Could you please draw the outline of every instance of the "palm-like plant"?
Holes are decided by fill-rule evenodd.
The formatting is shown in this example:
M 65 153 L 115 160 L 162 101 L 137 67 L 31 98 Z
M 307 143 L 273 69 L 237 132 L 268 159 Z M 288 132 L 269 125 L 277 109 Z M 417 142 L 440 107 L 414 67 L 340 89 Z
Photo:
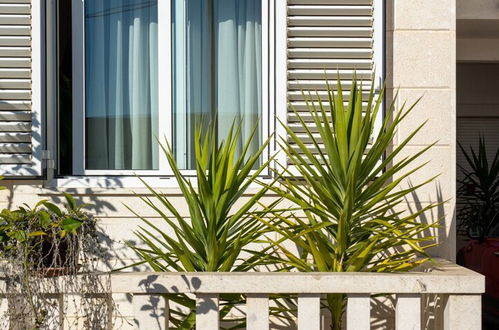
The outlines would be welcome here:
M 434 237 L 425 233 L 436 223 L 418 223 L 418 216 L 436 205 L 432 205 L 413 212 L 404 210 L 406 199 L 420 187 L 434 179 L 400 190 L 400 184 L 423 165 L 411 169 L 410 165 L 432 146 L 426 147 L 413 155 L 397 158 L 423 125 L 419 127 L 390 152 L 390 148 L 400 122 L 405 119 L 414 106 L 406 110 L 395 111 L 393 103 L 387 110 L 386 117 L 379 131 L 375 133 L 375 123 L 382 104 L 383 92 L 376 98 L 373 88 L 365 101 L 362 96 L 362 87 L 354 80 L 348 100 L 344 99 L 341 83 L 339 81 L 336 93 L 328 86 L 328 111 L 322 101 L 314 101 L 304 95 L 307 102 L 309 113 L 315 123 L 316 131 L 295 111 L 308 140 L 313 144 L 313 150 L 290 128 L 285 126 L 289 139 L 282 139 L 281 146 L 297 173 L 283 165 L 279 175 L 281 184 L 269 188 L 284 198 L 293 202 L 301 208 L 302 213 L 278 212 L 272 221 L 260 220 L 284 238 L 273 243 L 280 255 L 280 262 L 299 271 L 308 272 L 355 272 L 359 271 L 376 272 L 406 271 L 428 260 L 425 249 L 434 245 Z M 340 329 L 345 301 L 344 294 L 328 294 L 325 306 L 331 311 L 333 329 Z M 287 249 L 285 241 L 292 241 L 301 252 L 297 254 Z
M 233 125 L 224 140 L 219 143 L 217 139 L 217 126 L 214 120 L 208 127 L 197 126 L 195 133 L 196 182 L 192 182 L 179 169 L 172 150 L 168 142 L 162 147 L 188 207 L 189 217 L 183 217 L 177 207 L 165 196 L 144 182 L 156 201 L 146 197 L 140 197 L 148 206 L 154 210 L 173 231 L 174 235 L 169 234 L 149 220 L 134 212 L 144 223 L 136 233 L 137 237 L 144 243 L 146 247 L 130 246 L 156 271 L 191 272 L 215 272 L 248 271 L 261 264 L 265 254 L 255 253 L 242 260 L 241 255 L 248 244 L 258 242 L 267 229 L 252 215 L 264 212 L 256 210 L 260 199 L 270 188 L 262 187 L 244 202 L 243 196 L 249 187 L 266 168 L 272 158 L 259 165 L 262 154 L 271 139 L 266 140 L 256 152 L 250 152 L 251 141 L 256 133 L 256 126 L 239 154 L 236 149 L 240 139 L 241 125 Z M 170 309 L 170 320 L 180 329 L 191 329 L 195 323 L 195 302 L 184 295 L 168 297 L 192 311 L 187 315 Z M 228 303 L 221 312 L 222 318 L 235 303 L 243 299 L 237 295 L 222 296 Z M 170 214 L 165 214 L 164 207 Z M 236 207 L 236 203 L 243 204 Z
M 469 168 L 459 165 L 460 169 L 464 175 L 463 179 L 459 180 L 458 196 L 461 206 L 458 208 L 457 217 L 460 230 L 465 234 L 475 236 L 481 241 L 487 237 L 490 233 L 499 223 L 499 150 L 497 150 L 491 163 L 488 159 L 486 147 L 486 142 L 483 137 L 479 137 L 478 151 L 476 151 L 470 148 L 470 153 L 466 152 L 465 148 L 459 143 L 459 147 L 465 158 Z

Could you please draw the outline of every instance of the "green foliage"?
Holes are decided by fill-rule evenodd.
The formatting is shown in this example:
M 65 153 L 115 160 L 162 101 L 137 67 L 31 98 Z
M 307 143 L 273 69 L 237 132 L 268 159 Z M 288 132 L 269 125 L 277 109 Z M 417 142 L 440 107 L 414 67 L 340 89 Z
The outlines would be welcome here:
M 328 86 L 328 102 L 314 101 L 304 95 L 310 115 L 315 123 L 316 130 L 312 130 L 299 113 L 295 111 L 308 140 L 314 145 L 315 154 L 292 129 L 284 125 L 290 139 L 281 139 L 281 148 L 286 154 L 295 172 L 286 166 L 276 172 L 281 184 L 268 187 L 283 198 L 291 201 L 298 205 L 302 212 L 277 211 L 273 221 L 260 220 L 284 238 L 273 243 L 280 256 L 277 261 L 289 268 L 304 272 L 391 272 L 406 271 L 426 262 L 429 258 L 424 249 L 434 245 L 434 238 L 426 232 L 437 225 L 433 223 L 419 223 L 418 216 L 436 205 L 431 205 L 416 211 L 407 210 L 406 203 L 420 186 L 430 183 L 433 178 L 419 184 L 402 189 L 399 185 L 422 166 L 412 166 L 417 159 L 432 146 L 428 146 L 413 155 L 403 156 L 404 148 L 420 129 L 421 125 L 390 151 L 398 126 L 415 106 L 395 112 L 394 104 L 390 105 L 380 129 L 376 131 L 376 120 L 382 104 L 383 92 L 377 98 L 372 88 L 367 99 L 362 97 L 362 87 L 354 79 L 349 96 L 346 100 L 340 81 L 336 92 Z M 342 294 L 328 294 L 326 303 L 333 317 L 333 329 L 340 329 L 345 299 Z M 287 249 L 286 241 L 292 241 L 301 252 L 297 254 Z
M 483 137 L 479 137 L 479 143 L 477 152 L 471 148 L 468 153 L 463 146 L 459 143 L 459 147 L 467 162 L 469 168 L 459 166 L 465 178 L 459 180 L 458 195 L 459 201 L 461 205 L 458 209 L 457 216 L 459 227 L 462 232 L 482 240 L 489 236 L 491 232 L 499 223 L 499 150 L 497 150 L 492 161 L 488 161 L 486 146 L 486 142 Z
M 12 329 L 56 329 L 77 322 L 85 328 L 92 329 L 100 329 L 110 322 L 112 301 L 103 304 L 101 299 L 82 299 L 77 301 L 68 301 L 66 308 L 71 308 L 71 321 L 65 313 L 61 313 L 58 304 L 54 304 L 53 296 L 61 296 L 69 292 L 92 292 L 96 297 L 101 296 L 109 297 L 110 290 L 108 282 L 103 280 L 102 266 L 106 252 L 102 249 L 99 241 L 96 219 L 85 212 L 86 204 L 78 204 L 71 195 L 65 194 L 65 207 L 60 207 L 46 200 L 39 201 L 32 209 L 27 204 L 12 211 L 5 209 L 0 212 L 0 255 L 2 259 L 1 272 L 7 279 L 3 293 L 9 301 L 9 309 L 0 315 L 0 320 L 9 322 Z M 63 278 L 51 279 L 63 275 Z
M 270 188 L 264 187 L 250 195 L 244 196 L 250 186 L 258 176 L 264 174 L 270 159 L 259 165 L 263 151 L 267 149 L 270 139 L 266 140 L 256 152 L 252 153 L 249 149 L 257 127 L 245 142 L 241 152 L 237 153 L 237 146 L 240 141 L 241 125 L 232 125 L 226 137 L 221 141 L 217 141 L 217 123 L 213 122 L 207 127 L 197 126 L 195 132 L 196 177 L 194 182 L 183 174 L 177 164 L 172 150 L 168 142 L 162 148 L 179 186 L 188 209 L 188 218 L 184 217 L 175 203 L 143 181 L 155 200 L 143 196 L 139 196 L 149 207 L 157 213 L 173 233 L 164 232 L 163 226 L 155 224 L 132 210 L 145 224 L 135 233 L 146 248 L 130 245 L 154 271 L 199 272 L 214 272 L 247 271 L 262 263 L 265 253 L 261 252 L 254 253 L 243 260 L 241 255 L 249 244 L 257 242 L 267 229 L 253 214 L 264 215 L 257 209 L 260 199 Z M 187 317 L 172 310 L 171 321 L 181 329 L 191 329 L 194 325 L 194 312 L 195 302 L 186 296 L 169 297 L 192 311 Z M 228 301 L 222 312 L 222 316 L 226 314 L 234 304 L 242 299 L 239 295 L 220 297 Z
M 44 242 L 50 242 L 62 239 L 69 235 L 73 236 L 77 236 L 81 230 L 82 226 L 95 230 L 95 220 L 87 215 L 83 210 L 87 206 L 84 204 L 78 205 L 71 195 L 65 193 L 65 197 L 67 204 L 65 209 L 61 209 L 56 205 L 46 200 L 39 201 L 32 209 L 27 204 L 12 211 L 5 209 L 0 212 L 0 252 L 3 257 L 8 257 L 12 253 L 18 253 L 20 246 L 28 247 L 32 253 L 36 253 L 40 249 Z

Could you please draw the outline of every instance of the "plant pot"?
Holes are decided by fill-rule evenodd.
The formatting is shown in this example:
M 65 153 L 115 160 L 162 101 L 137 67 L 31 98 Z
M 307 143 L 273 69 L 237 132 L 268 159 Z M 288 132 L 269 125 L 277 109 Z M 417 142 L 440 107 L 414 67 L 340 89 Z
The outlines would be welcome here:
M 30 258 L 32 260 L 34 268 L 38 271 L 50 277 L 71 274 L 69 273 L 74 273 L 82 266 L 78 264 L 78 238 L 75 236 L 67 236 L 63 238 L 55 240 L 51 238 L 43 238 L 34 245 Z

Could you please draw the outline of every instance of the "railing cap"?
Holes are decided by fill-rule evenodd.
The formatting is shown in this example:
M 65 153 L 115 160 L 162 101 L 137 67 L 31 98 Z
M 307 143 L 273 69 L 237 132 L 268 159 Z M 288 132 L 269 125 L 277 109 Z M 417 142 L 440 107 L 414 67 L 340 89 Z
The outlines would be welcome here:
M 113 292 L 139 293 L 241 293 L 245 294 L 264 293 L 287 293 L 291 294 L 312 293 L 408 293 L 472 294 L 484 293 L 485 281 L 482 275 L 444 260 L 439 260 L 437 265 L 423 271 L 400 273 L 304 273 L 293 272 L 285 273 L 280 272 L 212 273 L 160 273 L 148 272 L 116 273 L 112 274 L 111 283 Z

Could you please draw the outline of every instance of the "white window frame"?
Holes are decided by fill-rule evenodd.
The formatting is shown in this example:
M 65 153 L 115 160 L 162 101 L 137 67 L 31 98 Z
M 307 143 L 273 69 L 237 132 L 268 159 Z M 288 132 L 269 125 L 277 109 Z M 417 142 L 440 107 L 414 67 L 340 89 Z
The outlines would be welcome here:
M 171 184 L 166 184 L 173 175 L 166 158 L 158 145 L 159 169 L 155 170 L 91 170 L 85 169 L 85 99 L 85 76 L 84 0 L 72 0 L 73 66 L 73 176 L 55 180 L 57 185 L 65 185 L 70 182 L 78 186 L 83 185 L 109 186 L 112 181 L 112 185 L 123 186 L 135 186 L 136 175 L 147 177 L 151 184 L 162 186 L 171 186 Z M 173 139 L 172 79 L 172 64 L 171 11 L 171 0 L 158 0 L 158 30 L 163 32 L 157 34 L 163 37 L 158 41 L 158 52 L 159 80 L 158 84 L 159 92 L 159 122 L 171 123 L 167 125 L 159 125 L 158 130 L 160 141 L 166 137 L 170 143 Z M 262 140 L 268 139 L 274 126 L 274 113 L 271 97 L 274 77 L 270 73 L 272 60 L 275 49 L 272 44 L 273 20 L 272 16 L 274 4 L 270 1 L 262 0 L 262 104 L 261 123 Z M 263 156 L 265 162 L 276 147 L 272 146 Z M 182 172 L 187 175 L 194 175 L 196 171 L 186 170 Z
M 74 176 L 117 175 L 163 175 L 169 172 L 166 159 L 162 155 L 160 146 L 158 144 L 159 165 L 157 170 L 91 170 L 85 169 L 86 149 L 85 140 L 85 37 L 84 0 L 72 0 L 72 27 L 73 69 L 73 172 Z M 164 31 L 158 41 L 158 59 L 163 59 L 158 61 L 158 89 L 161 93 L 158 102 L 158 122 L 171 123 L 171 106 L 168 101 L 171 100 L 171 91 L 169 80 L 171 76 L 171 53 L 169 45 L 171 41 L 171 17 L 169 0 L 158 0 L 158 31 Z M 171 125 L 158 125 L 158 137 L 171 137 Z M 162 112 L 161 109 L 168 109 Z

